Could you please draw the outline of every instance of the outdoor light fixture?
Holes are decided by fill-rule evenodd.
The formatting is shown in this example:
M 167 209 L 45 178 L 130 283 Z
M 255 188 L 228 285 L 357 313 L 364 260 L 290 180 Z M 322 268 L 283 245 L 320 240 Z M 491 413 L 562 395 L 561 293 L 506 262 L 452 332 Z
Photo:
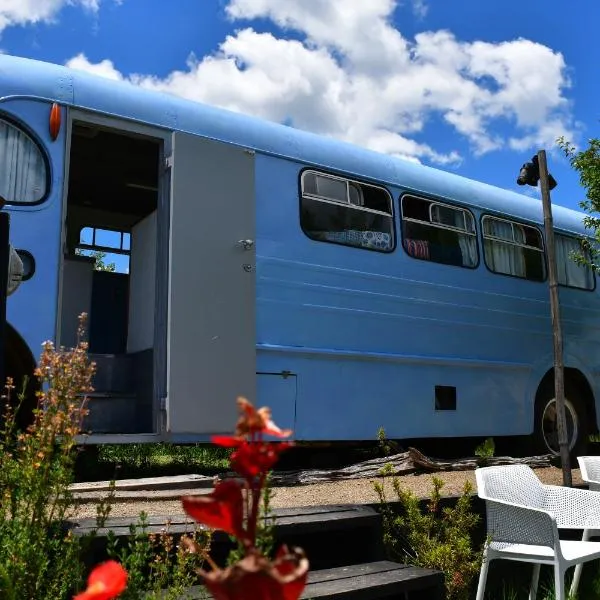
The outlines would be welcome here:
M 517 185 L 529 185 L 536 188 L 540 177 L 539 163 L 537 154 L 535 155 L 530 162 L 525 163 L 521 169 L 517 181 Z M 557 185 L 557 183 L 550 173 L 548 173 L 548 182 L 549 190 L 554 189 Z

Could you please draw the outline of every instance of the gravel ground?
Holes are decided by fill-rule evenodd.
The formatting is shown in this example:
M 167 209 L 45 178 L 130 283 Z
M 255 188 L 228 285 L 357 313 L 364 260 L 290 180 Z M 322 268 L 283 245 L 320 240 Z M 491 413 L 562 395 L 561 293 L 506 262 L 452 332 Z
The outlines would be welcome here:
M 378 499 L 373 486 L 375 481 L 382 481 L 381 477 L 290 487 L 275 487 L 272 506 L 276 508 L 333 504 L 350 504 L 377 503 Z M 142 510 L 150 516 L 182 515 L 181 502 L 173 500 L 163 500 L 151 501 L 152 491 L 143 492 L 144 501 L 114 502 L 110 517 L 137 516 Z M 470 481 L 476 490 L 474 471 L 458 471 L 456 472 L 442 472 L 435 474 L 446 483 L 441 491 L 445 495 L 460 494 L 466 480 Z M 431 489 L 431 473 L 420 475 L 408 475 L 399 477 L 402 486 L 411 490 L 420 497 L 427 497 Z M 544 484 L 562 485 L 562 473 L 559 468 L 549 467 L 534 470 Z M 92 503 L 79 505 L 75 510 L 74 518 L 94 517 L 96 513 L 96 505 Z M 390 477 L 383 479 L 387 498 L 393 500 L 394 496 Z M 582 483 L 579 469 L 573 469 L 572 476 L 574 486 Z

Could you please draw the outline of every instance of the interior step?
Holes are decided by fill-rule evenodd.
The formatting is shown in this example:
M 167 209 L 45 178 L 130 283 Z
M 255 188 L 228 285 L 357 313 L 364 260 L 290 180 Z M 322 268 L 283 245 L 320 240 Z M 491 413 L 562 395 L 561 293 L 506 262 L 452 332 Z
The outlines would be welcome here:
M 134 364 L 135 359 L 134 355 L 122 354 L 97 354 L 89 353 L 89 360 L 96 363 L 96 371 L 92 383 L 95 390 L 99 392 L 104 392 L 108 391 L 117 392 L 131 392 L 135 391 Z
M 148 415 L 141 415 L 140 406 L 137 395 L 133 393 L 103 392 L 93 392 L 86 395 L 88 399 L 87 406 L 89 414 L 84 418 L 82 428 L 83 432 L 96 434 L 109 433 L 149 433 L 151 421 L 151 406 Z

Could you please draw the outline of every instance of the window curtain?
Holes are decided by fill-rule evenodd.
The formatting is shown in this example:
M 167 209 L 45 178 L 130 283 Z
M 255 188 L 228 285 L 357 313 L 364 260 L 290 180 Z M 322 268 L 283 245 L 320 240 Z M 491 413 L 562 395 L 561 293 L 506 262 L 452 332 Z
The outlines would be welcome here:
M 463 266 L 474 267 L 477 263 L 477 241 L 475 235 L 466 235 L 458 233 L 458 238 L 460 249 L 462 254 Z M 466 221 L 467 226 L 467 230 L 470 230 L 472 223 L 470 215 L 466 215 L 461 211 L 454 211 L 454 224 L 456 228 L 464 229 Z
M 485 239 L 485 250 L 488 266 L 493 271 L 514 276 L 525 277 L 526 273 L 526 268 L 523 248 L 512 243 L 508 242 L 500 242 L 495 240 Z M 513 229 L 511 224 L 503 221 L 486 219 L 484 222 L 484 229 L 486 234 L 491 235 L 497 238 L 508 240 L 513 240 Z M 519 228 L 515 228 L 516 241 L 520 243 L 525 243 L 523 231 Z
M 594 285 L 592 272 L 590 268 L 580 266 L 569 256 L 573 251 L 578 253 L 581 251 L 579 243 L 577 239 L 560 235 L 555 235 L 555 242 L 558 280 L 560 284 L 586 289 L 593 289 Z
M 33 203 L 42 199 L 45 193 L 46 181 L 46 171 L 44 159 L 37 145 L 26 135 L 9 124 L 0 120 L 0 195 L 8 202 Z

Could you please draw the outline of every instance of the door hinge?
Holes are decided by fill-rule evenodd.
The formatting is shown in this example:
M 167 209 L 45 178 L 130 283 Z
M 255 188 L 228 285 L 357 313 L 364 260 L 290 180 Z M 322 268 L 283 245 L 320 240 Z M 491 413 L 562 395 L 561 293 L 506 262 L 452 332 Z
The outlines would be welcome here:
M 167 170 L 171 169 L 173 165 L 173 156 L 171 155 L 164 157 L 164 169 Z
M 165 397 L 161 397 L 160 400 L 160 410 L 162 411 L 166 411 L 167 407 L 167 398 Z

